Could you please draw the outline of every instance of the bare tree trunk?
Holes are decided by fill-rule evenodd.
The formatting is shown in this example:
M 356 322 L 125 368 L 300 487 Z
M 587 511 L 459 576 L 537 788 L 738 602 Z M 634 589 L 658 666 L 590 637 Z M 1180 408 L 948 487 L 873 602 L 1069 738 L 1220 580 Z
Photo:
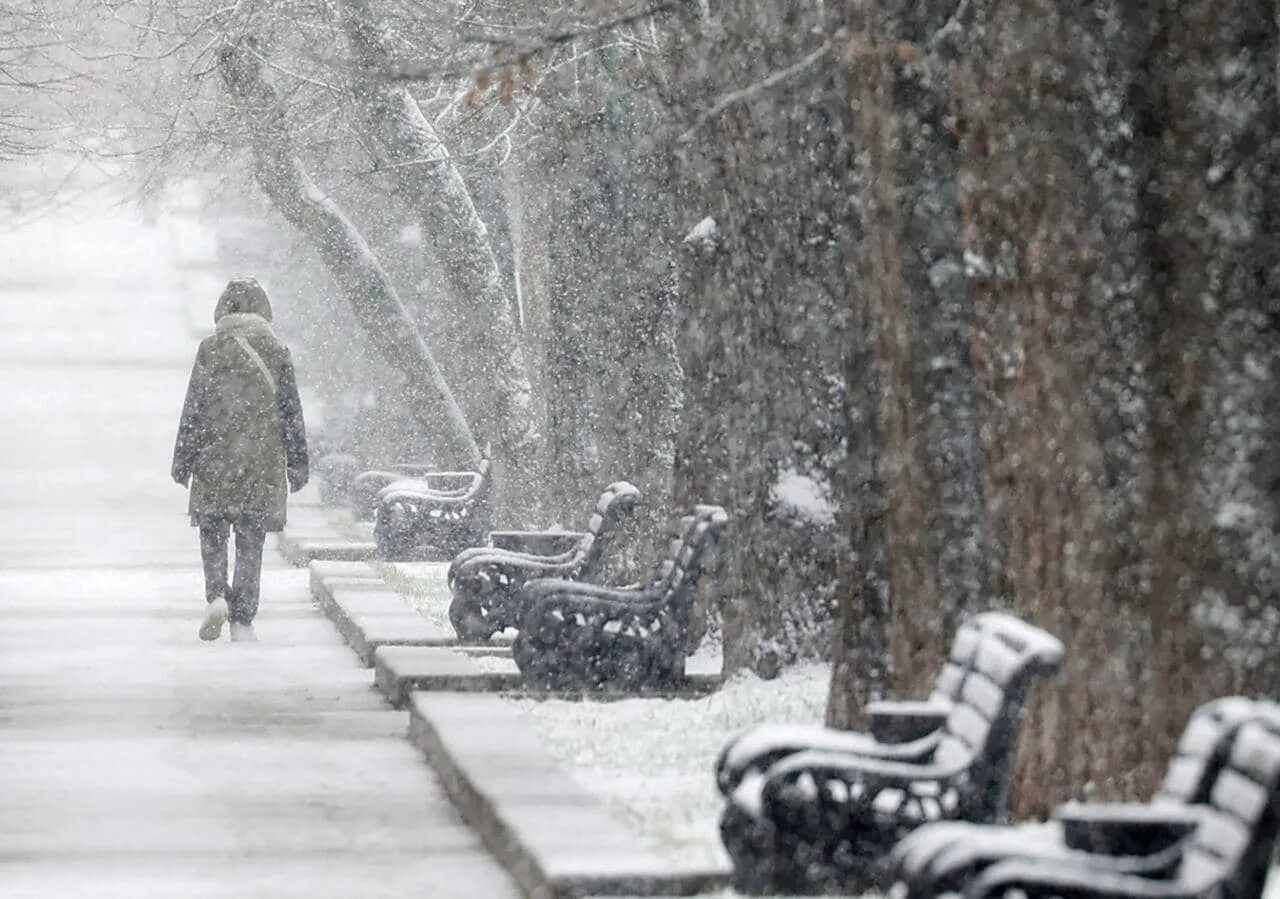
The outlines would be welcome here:
M 847 118 L 835 51 L 848 41 L 836 36 L 841 4 L 770 4 L 733 0 L 718 4 L 704 26 L 676 36 L 671 80 L 676 96 L 674 117 L 684 125 L 676 165 L 682 230 L 688 233 L 678 331 L 685 392 L 674 483 L 678 501 L 723 503 L 732 512 L 722 616 L 726 670 L 750 669 L 767 677 L 796 662 L 830 656 L 837 600 L 848 592 L 840 557 L 851 548 L 843 523 L 847 428 L 849 248 L 857 240 L 848 175 L 852 150 L 841 123 Z
M 604 484 L 622 477 L 637 484 L 646 498 L 630 526 L 636 538 L 628 541 L 619 561 L 631 565 L 665 551 L 672 484 L 672 458 L 682 389 L 676 346 L 676 303 L 671 242 L 680 233 L 672 224 L 669 167 L 666 155 L 645 142 L 668 119 L 649 92 L 635 89 L 639 65 L 631 59 L 616 67 L 607 53 L 586 56 L 581 65 L 548 72 L 539 87 L 540 98 L 527 124 L 542 136 L 508 161 L 510 206 L 519 213 L 513 229 L 522 247 L 522 277 L 530 358 L 538 362 L 547 422 L 543 471 L 552 503 L 564 521 L 579 521 Z
M 451 449 L 474 462 L 479 460 L 480 452 L 467 421 L 417 327 L 367 243 L 339 206 L 314 183 L 293 150 L 278 93 L 264 72 L 261 59 L 250 45 L 243 43 L 221 49 L 218 67 L 227 90 L 241 103 L 252 134 L 256 181 L 278 210 L 313 243 L 320 258 L 341 289 L 374 347 L 407 379 L 411 409 L 427 430 L 445 427 Z
M 1280 250 L 1274 226 L 1280 214 L 1280 106 L 1274 65 L 1280 46 L 1280 3 L 1236 4 L 1218 0 L 1149 3 L 1154 35 L 1135 86 L 1135 116 L 1151 166 L 1142 202 L 1143 230 L 1152 271 L 1153 293 L 1142 309 L 1154 361 L 1149 404 L 1154 484 L 1146 524 L 1150 542 L 1149 591 L 1143 596 L 1154 645 L 1148 668 L 1167 694 L 1166 702 L 1143 704 L 1153 744 L 1168 751 L 1194 705 L 1221 693 L 1274 695 L 1280 686 L 1280 617 L 1276 613 L 1277 584 L 1280 580 L 1280 457 L 1275 448 L 1280 435 Z
M 832 652 L 832 672 L 826 714 L 828 726 L 849 729 L 862 725 L 862 712 L 869 701 L 882 698 L 893 676 L 892 631 L 893 613 L 886 539 L 888 503 L 882 467 L 884 446 L 880 408 L 883 385 L 880 356 L 882 320 L 871 314 L 858 282 L 848 283 L 848 352 L 845 368 L 845 413 L 848 420 L 849 443 L 840 492 L 846 499 L 839 518 L 845 542 L 839 549 L 838 572 L 843 591 L 839 601 L 838 627 Z M 851 194 L 860 198 L 866 195 L 868 174 L 866 157 L 852 154 Z M 849 98 L 861 89 L 856 68 L 845 64 L 840 82 Z M 850 132 L 847 139 L 856 146 L 856 137 Z
M 451 379 L 482 441 L 493 440 L 504 483 L 520 496 L 530 497 L 537 439 L 528 372 L 511 302 L 486 227 L 477 212 L 468 188 L 444 143 L 407 89 L 376 77 L 388 57 L 387 38 L 366 0 L 343 0 L 343 23 L 351 47 L 364 72 L 357 72 L 352 85 L 353 106 L 365 132 L 374 140 L 382 162 L 421 225 L 423 239 L 446 282 L 444 320 L 448 331 L 440 334 L 455 360 Z
M 899 688 L 915 693 L 926 688 L 959 620 L 988 606 L 986 514 L 978 436 L 977 394 L 971 344 L 973 309 L 964 263 L 956 135 L 952 132 L 950 89 L 944 51 L 933 38 L 956 7 L 954 2 L 877 4 L 866 16 L 853 47 L 851 142 L 865 149 L 869 174 L 864 180 L 864 234 L 855 251 L 854 305 L 868 323 L 853 339 L 871 340 L 879 391 L 875 427 L 855 432 L 854 440 L 877 434 L 882 443 L 874 476 L 865 460 L 851 459 L 871 488 L 884 494 L 867 500 L 887 512 L 880 540 L 873 540 L 858 595 L 872 606 L 845 612 L 845 627 L 859 629 L 850 616 L 869 613 L 871 629 L 887 610 L 892 623 L 894 664 Z M 832 721 L 851 723 L 862 696 L 831 697 Z M 873 575 L 876 545 L 884 547 L 888 597 L 879 594 L 887 586 Z M 847 693 L 842 666 L 838 664 L 833 694 Z M 881 641 L 866 633 L 859 655 Z
M 1024 737 L 1015 791 L 1021 813 L 1042 814 L 1087 784 L 1113 794 L 1130 792 L 1156 762 L 1145 741 L 1131 739 L 1140 729 L 1145 693 L 1165 690 L 1145 677 L 1151 642 L 1139 605 L 1144 583 L 1142 516 L 1151 483 L 1146 402 L 1152 363 L 1138 310 L 1151 285 L 1137 209 L 1145 166 L 1125 102 L 1145 38 L 1128 27 L 1120 2 L 1084 6 L 1053 0 L 1031 0 L 1023 4 L 978 8 L 959 30 L 975 38 L 955 65 L 956 118 L 964 123 L 961 201 L 975 286 L 976 355 L 983 389 L 983 446 L 993 545 L 992 580 L 1017 613 L 1059 635 L 1069 647 L 1063 676 L 1037 695 Z
M 1273 227 L 1280 170 L 1280 115 L 1273 66 L 1278 43 L 1274 5 L 1222 1 L 1072 4 L 1063 0 L 1028 0 L 1019 4 L 972 4 L 954 32 L 969 43 L 949 66 L 952 118 L 961 141 L 957 162 L 967 265 L 974 274 L 973 313 L 992 584 L 1015 611 L 1060 635 L 1069 647 L 1064 675 L 1037 695 L 1024 736 L 1015 789 L 1019 814 L 1039 814 L 1087 788 L 1114 798 L 1148 793 L 1192 708 L 1217 694 L 1273 692 L 1276 684 L 1277 482 L 1277 287 L 1280 258 Z M 916 670 L 895 672 L 894 690 L 914 690 L 933 674 L 946 643 L 942 635 L 930 651 L 921 646 Z M 895 613 L 930 618 L 929 607 L 908 610 L 894 582 Z M 898 254 L 904 265 L 923 267 L 913 243 Z M 901 446 L 890 431 L 886 455 Z

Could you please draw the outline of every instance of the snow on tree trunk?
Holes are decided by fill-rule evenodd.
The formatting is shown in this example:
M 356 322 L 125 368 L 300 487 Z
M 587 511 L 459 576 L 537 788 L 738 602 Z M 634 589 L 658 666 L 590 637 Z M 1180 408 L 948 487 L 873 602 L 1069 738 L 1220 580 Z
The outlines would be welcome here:
M 1280 686 L 1280 614 L 1275 603 L 1280 576 L 1280 452 L 1280 378 L 1280 251 L 1275 230 L 1280 217 L 1280 107 L 1275 66 L 1280 47 L 1276 3 L 1235 4 L 1214 0 L 1156 4 L 1150 43 L 1135 87 L 1136 129 L 1150 163 L 1141 211 L 1154 290 L 1141 307 L 1153 359 L 1149 427 L 1152 451 L 1153 493 L 1145 523 L 1150 544 L 1149 591 L 1143 595 L 1154 645 L 1150 672 L 1165 694 L 1163 703 L 1148 697 L 1142 707 L 1156 746 L 1167 750 L 1194 704 L 1222 692 L 1275 695 Z
M 840 529 L 847 537 L 838 561 L 838 582 L 841 586 L 838 622 L 832 653 L 831 683 L 827 698 L 826 721 L 829 726 L 851 729 L 864 724 L 861 713 L 868 701 L 883 698 L 892 674 L 892 610 L 887 549 L 888 496 L 880 462 L 885 448 L 880 409 L 883 392 L 883 367 L 880 357 L 882 318 L 871 314 L 858 285 L 850 283 L 847 294 L 848 336 L 844 381 L 847 386 L 844 409 L 848 424 L 848 453 L 842 474 L 845 503 L 839 519 Z M 855 208 L 863 213 L 869 162 L 866 154 L 851 154 L 851 194 L 860 199 Z M 840 81 L 848 98 L 860 90 L 856 67 L 844 64 Z
M 408 90 L 374 75 L 389 57 L 387 37 L 366 0 L 343 0 L 342 21 L 356 61 L 362 66 L 352 81 L 353 106 L 363 130 L 375 143 L 381 162 L 418 219 L 424 243 L 447 284 L 439 303 L 447 332 L 439 334 L 453 360 L 451 380 L 482 442 L 492 441 L 502 473 L 498 480 L 508 497 L 531 497 L 536 486 L 533 482 L 537 437 L 531 399 L 531 386 L 511 298 L 506 289 L 487 228 L 447 147 Z
M 219 51 L 219 72 L 229 92 L 242 104 L 245 121 L 251 131 L 255 176 L 260 187 L 283 216 L 306 236 L 345 296 L 372 345 L 405 376 L 409 389 L 408 401 L 416 416 L 429 431 L 444 429 L 453 452 L 470 462 L 479 461 L 480 451 L 466 419 L 413 320 L 367 243 L 336 202 L 316 185 L 293 150 L 278 92 L 264 73 L 262 61 L 252 46 L 243 42 Z

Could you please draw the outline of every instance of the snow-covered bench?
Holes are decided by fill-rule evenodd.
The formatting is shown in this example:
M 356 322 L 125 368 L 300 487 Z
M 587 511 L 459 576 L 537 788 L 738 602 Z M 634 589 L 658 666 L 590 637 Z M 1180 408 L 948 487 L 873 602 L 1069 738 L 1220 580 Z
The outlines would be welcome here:
M 1014 858 L 1078 861 L 1113 872 L 1164 876 L 1177 857 L 1166 850 L 1194 824 L 1195 807 L 1208 801 L 1225 764 L 1238 728 L 1257 713 L 1256 703 L 1238 696 L 1209 702 L 1194 713 L 1180 739 L 1161 785 L 1150 804 L 1068 804 L 1060 808 L 1051 823 L 1013 826 L 994 826 L 952 821 L 925 825 L 898 843 L 890 857 L 891 878 L 901 899 L 921 899 L 960 891 L 992 863 Z
M 1258 899 L 1262 896 L 1280 825 L 1280 706 L 1270 702 L 1256 702 L 1255 715 L 1235 729 L 1226 761 L 1218 770 L 1203 801 L 1185 809 L 1192 812 L 1185 837 L 1149 860 L 1160 863 L 1145 870 L 1116 871 L 1108 853 L 1084 852 L 1057 859 L 1015 854 L 988 866 L 967 885 L 964 895 L 970 899 L 1016 895 L 1037 899 L 1059 896 L 1159 899 L 1207 899 L 1211 897 Z M 1119 824 L 1109 824 L 1105 811 L 1092 815 L 1083 810 L 1067 811 L 1063 827 L 1074 824 L 1077 833 L 1066 837 L 1082 849 L 1109 830 L 1111 839 L 1132 823 L 1119 816 Z M 1176 814 L 1168 808 L 1155 808 L 1150 817 L 1167 830 Z
M 392 480 L 377 492 L 374 535 L 379 554 L 384 559 L 395 561 L 432 558 L 447 559 L 466 548 L 480 545 L 491 527 L 490 497 L 492 489 L 491 466 L 489 460 L 481 460 L 474 472 L 434 472 Z
M 505 628 L 518 626 L 522 607 L 518 599 L 519 589 L 533 579 L 553 577 L 591 582 L 596 579 L 605 557 L 605 550 L 622 518 L 633 510 L 641 492 L 632 485 L 623 480 L 609 485 L 600 496 L 586 532 L 490 532 L 490 546 L 467 549 L 455 557 L 449 568 L 448 581 L 453 594 L 449 609 L 449 616 L 460 641 L 481 643 Z
M 524 608 L 512 654 L 527 684 L 556 689 L 636 689 L 676 687 L 683 678 L 690 618 L 697 587 L 710 559 L 718 556 L 718 540 L 728 520 L 723 507 L 699 504 L 692 514 L 681 519 L 678 535 L 671 543 L 667 557 L 658 565 L 650 582 L 644 587 L 611 588 L 562 579 L 540 579 L 528 582 L 517 598 Z
M 955 635 L 948 659 L 940 671 L 929 697 L 922 701 L 879 701 L 870 703 L 866 710 L 870 733 L 860 733 L 829 728 L 816 724 L 762 724 L 745 731 L 722 749 L 715 767 L 715 780 L 722 794 L 728 798 L 744 779 L 760 774 L 776 761 L 795 752 L 817 749 L 866 755 L 893 760 L 914 761 L 933 751 L 942 735 L 942 726 L 955 701 L 959 698 L 966 671 L 971 669 L 980 640 L 980 618 L 974 618 L 962 624 Z
M 354 477 L 350 491 L 350 507 L 356 521 L 375 521 L 382 492 L 394 484 L 400 484 L 423 495 L 431 495 L 446 499 L 462 497 L 474 488 L 477 478 L 487 476 L 487 462 L 482 462 L 476 471 L 442 471 L 424 464 L 397 463 L 386 467 L 363 471 Z
M 1059 671 L 1064 653 L 1062 644 L 1049 633 L 1004 613 L 983 613 L 965 624 L 956 640 L 962 649 L 950 661 L 959 667 L 960 685 L 937 731 L 905 744 L 881 744 L 874 736 L 816 732 L 813 747 L 796 751 L 794 736 L 776 742 L 791 748 L 761 768 L 734 763 L 737 770 L 746 770 L 734 788 L 721 819 L 721 837 L 735 865 L 735 885 L 744 892 L 856 892 L 884 883 L 885 855 L 894 844 L 925 822 L 939 820 L 994 822 L 1006 816 L 1014 753 L 1028 693 L 1037 680 Z M 769 739 L 756 741 L 767 748 Z

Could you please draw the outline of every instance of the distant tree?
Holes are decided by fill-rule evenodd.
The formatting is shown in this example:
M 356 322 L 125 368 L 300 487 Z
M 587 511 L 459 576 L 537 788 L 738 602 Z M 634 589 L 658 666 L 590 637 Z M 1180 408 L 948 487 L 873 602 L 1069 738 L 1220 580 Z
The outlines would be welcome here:
M 396 368 L 404 372 L 409 388 L 409 405 L 428 432 L 442 432 L 460 458 L 476 461 L 481 455 L 469 425 L 415 323 L 368 244 L 334 200 L 313 182 L 295 152 L 283 112 L 281 97 L 265 73 L 262 58 L 249 40 L 220 49 L 218 65 L 227 89 L 242 107 L 252 139 L 255 178 L 281 214 L 308 237 L 321 259 L 343 291 L 371 344 Z
M 510 502 L 522 499 L 526 506 L 536 495 L 537 434 L 525 350 L 516 322 L 516 311 L 486 227 L 451 152 L 406 85 L 388 80 L 386 73 L 394 48 L 392 33 L 367 0 L 341 0 L 340 19 L 356 65 L 351 74 L 351 114 L 374 149 L 376 158 L 416 217 L 425 246 L 445 283 L 432 308 L 438 342 L 447 348 L 444 365 L 473 426 L 485 442 L 492 441 L 500 466 L 499 483 Z

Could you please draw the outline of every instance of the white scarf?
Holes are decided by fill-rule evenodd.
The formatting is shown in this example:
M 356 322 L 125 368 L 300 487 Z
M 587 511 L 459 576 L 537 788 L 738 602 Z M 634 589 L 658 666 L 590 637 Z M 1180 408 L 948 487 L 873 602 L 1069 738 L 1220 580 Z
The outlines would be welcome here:
M 276 338 L 269 322 L 261 316 L 253 313 L 227 313 L 218 319 L 215 326 L 216 333 L 220 336 L 243 337 L 265 337 Z

